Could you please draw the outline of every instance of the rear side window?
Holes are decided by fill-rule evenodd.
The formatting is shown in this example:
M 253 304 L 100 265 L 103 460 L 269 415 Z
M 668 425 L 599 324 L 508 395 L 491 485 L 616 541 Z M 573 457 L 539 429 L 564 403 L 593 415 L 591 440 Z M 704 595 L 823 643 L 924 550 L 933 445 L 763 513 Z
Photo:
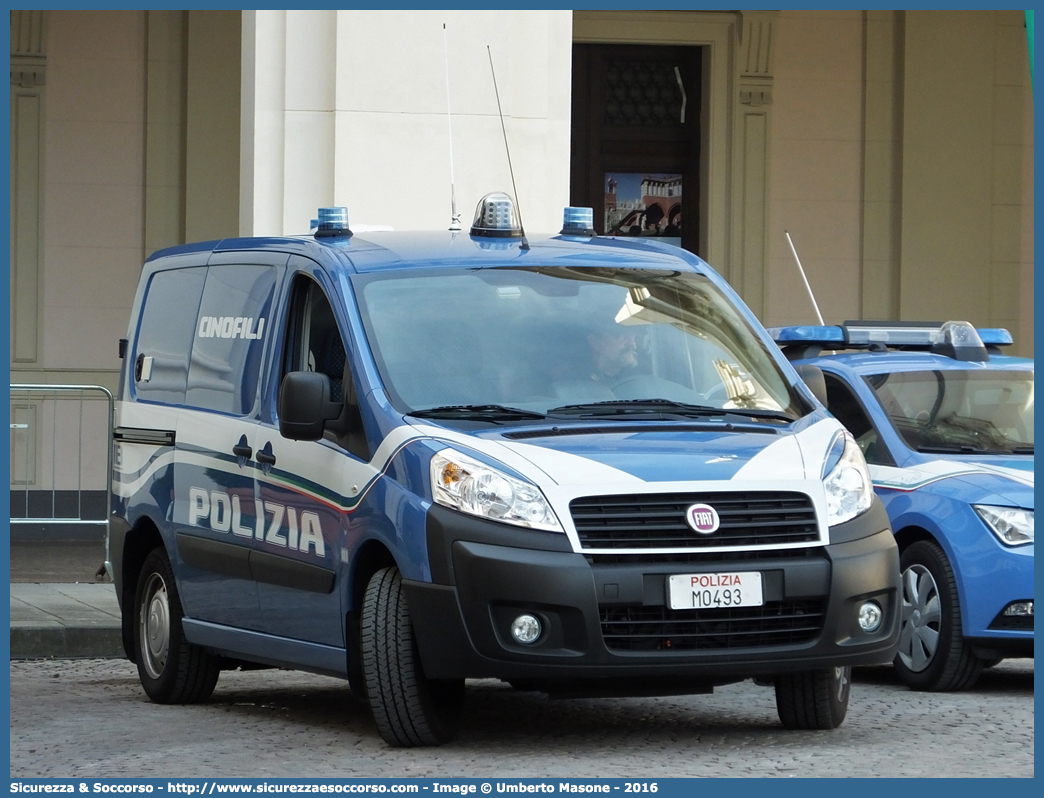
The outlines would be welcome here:
M 185 398 L 187 379 L 198 310 L 206 276 L 206 266 L 156 272 L 151 278 L 141 316 L 132 375 L 136 394 L 141 400 L 182 405 Z
M 208 271 L 193 336 L 185 402 L 187 406 L 237 415 L 247 415 L 254 408 L 258 387 L 265 344 L 271 333 L 271 313 L 276 274 L 275 267 L 258 265 L 211 265 Z

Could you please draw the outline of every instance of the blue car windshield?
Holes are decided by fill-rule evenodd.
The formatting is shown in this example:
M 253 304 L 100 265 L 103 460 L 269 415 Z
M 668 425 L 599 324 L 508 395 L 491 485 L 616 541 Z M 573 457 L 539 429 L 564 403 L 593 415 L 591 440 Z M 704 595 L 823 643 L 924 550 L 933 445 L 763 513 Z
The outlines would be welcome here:
M 909 447 L 917 451 L 967 453 L 985 452 L 1000 453 L 1032 453 L 1034 438 L 1034 372 L 998 370 L 940 370 L 936 371 L 898 372 L 874 375 L 867 378 L 892 423 Z
M 761 411 L 785 420 L 802 416 L 805 407 L 763 341 L 732 302 L 704 275 L 676 271 L 586 267 L 533 267 L 525 268 L 398 270 L 352 276 L 368 340 L 392 404 L 403 413 L 454 406 L 513 408 L 540 414 L 563 407 L 662 400 L 714 408 Z

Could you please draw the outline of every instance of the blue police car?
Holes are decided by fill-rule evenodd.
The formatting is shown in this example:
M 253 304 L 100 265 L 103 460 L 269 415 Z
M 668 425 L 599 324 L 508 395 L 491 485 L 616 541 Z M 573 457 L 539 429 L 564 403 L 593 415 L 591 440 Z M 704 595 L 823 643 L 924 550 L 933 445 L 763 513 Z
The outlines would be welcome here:
M 144 264 L 130 320 L 116 411 L 111 568 L 122 609 L 124 646 L 150 699 L 166 704 L 205 701 L 223 669 L 267 665 L 338 675 L 369 704 L 382 735 L 392 746 L 431 745 L 450 739 L 459 720 L 467 678 L 495 678 L 554 696 L 661 695 L 711 692 L 715 686 L 750 678 L 775 688 L 777 712 L 787 728 L 835 728 L 848 710 L 851 665 L 891 662 L 899 636 L 899 552 L 857 444 L 818 402 L 734 291 L 701 260 L 675 247 L 593 236 L 590 211 L 568 211 L 563 233 L 529 242 L 505 194 L 480 201 L 470 232 L 351 232 L 344 209 L 322 209 L 310 236 L 211 241 L 158 252 Z
M 801 368 L 819 368 L 824 403 L 855 437 L 868 463 L 877 494 L 885 504 L 901 553 L 903 599 L 901 639 L 894 665 L 902 681 L 916 690 L 961 690 L 974 684 L 982 669 L 1006 657 L 1033 657 L 1034 577 L 1034 361 L 1000 354 L 1013 339 L 1004 329 L 978 329 L 963 321 L 931 324 L 847 322 L 841 327 L 788 327 L 769 330 L 790 360 Z

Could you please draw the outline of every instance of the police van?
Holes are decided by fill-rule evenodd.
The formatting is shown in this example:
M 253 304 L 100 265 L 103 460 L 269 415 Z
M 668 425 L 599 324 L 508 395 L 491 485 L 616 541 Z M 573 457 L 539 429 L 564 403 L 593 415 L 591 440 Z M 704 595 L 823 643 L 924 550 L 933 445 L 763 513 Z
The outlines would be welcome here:
M 900 603 L 898 549 L 859 448 L 813 393 L 729 285 L 697 256 L 660 243 L 595 236 L 590 209 L 568 209 L 561 234 L 529 241 L 506 194 L 483 197 L 470 231 L 351 233 L 345 209 L 322 209 L 308 236 L 211 241 L 159 251 L 144 265 L 125 342 L 115 425 L 111 568 L 122 610 L 122 642 L 150 699 L 163 703 L 205 702 L 224 669 L 276 666 L 342 677 L 371 706 L 380 733 L 391 746 L 437 745 L 450 739 L 458 726 L 468 678 L 491 678 L 554 697 L 700 694 L 745 678 L 774 688 L 779 717 L 788 729 L 836 728 L 847 714 L 851 666 L 891 662 L 898 644 Z

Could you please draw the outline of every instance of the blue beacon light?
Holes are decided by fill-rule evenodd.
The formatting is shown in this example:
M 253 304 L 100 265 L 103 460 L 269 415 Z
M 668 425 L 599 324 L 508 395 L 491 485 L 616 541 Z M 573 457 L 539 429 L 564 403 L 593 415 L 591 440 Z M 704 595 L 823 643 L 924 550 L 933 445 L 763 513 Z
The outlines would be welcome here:
M 593 237 L 597 235 L 593 225 L 593 208 L 587 207 L 565 207 L 563 226 L 560 234 L 565 235 L 583 237 Z
M 348 213 L 346 207 L 322 207 L 318 209 L 318 216 L 315 237 L 346 236 L 352 235 L 348 225 Z

